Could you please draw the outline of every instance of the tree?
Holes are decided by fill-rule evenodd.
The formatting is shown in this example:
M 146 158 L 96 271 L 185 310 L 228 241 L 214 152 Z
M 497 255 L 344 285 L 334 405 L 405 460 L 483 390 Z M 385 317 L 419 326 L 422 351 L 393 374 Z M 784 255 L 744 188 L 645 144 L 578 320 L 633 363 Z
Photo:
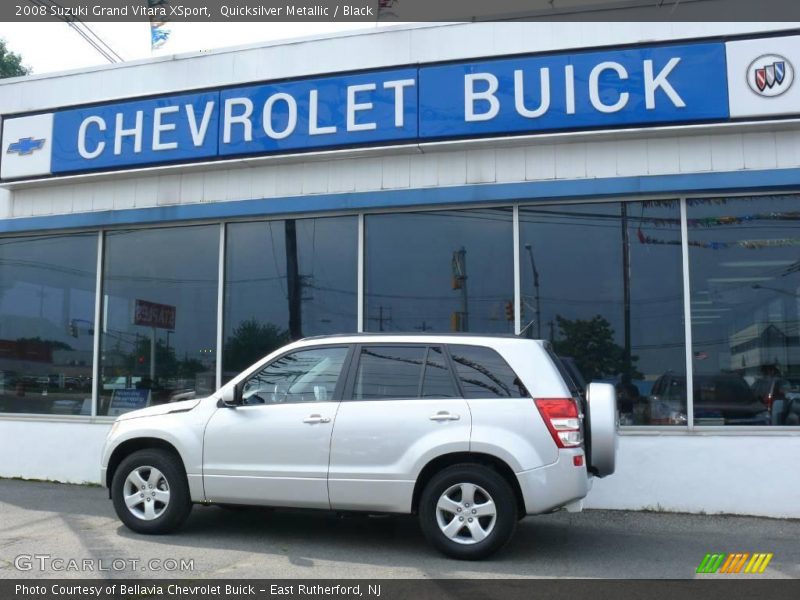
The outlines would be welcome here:
M 30 68 L 23 65 L 21 56 L 13 52 L 8 49 L 5 40 L 0 39 L 0 79 L 5 78 L 27 75 L 31 72 Z
M 226 370 L 237 371 L 243 370 L 257 360 L 263 357 L 288 342 L 290 338 L 288 332 L 270 323 L 264 324 L 253 318 L 241 322 L 234 330 L 231 336 L 226 342 L 224 348 L 224 361 Z
M 639 358 L 631 355 L 631 365 L 626 369 L 623 347 L 614 342 L 614 332 L 608 320 L 598 314 L 589 320 L 575 319 L 566 319 L 560 315 L 556 317 L 559 330 L 559 339 L 552 342 L 557 355 L 573 357 L 581 373 L 587 381 L 613 377 L 624 373 L 629 369 L 631 379 L 644 377 L 636 369 L 634 365 Z

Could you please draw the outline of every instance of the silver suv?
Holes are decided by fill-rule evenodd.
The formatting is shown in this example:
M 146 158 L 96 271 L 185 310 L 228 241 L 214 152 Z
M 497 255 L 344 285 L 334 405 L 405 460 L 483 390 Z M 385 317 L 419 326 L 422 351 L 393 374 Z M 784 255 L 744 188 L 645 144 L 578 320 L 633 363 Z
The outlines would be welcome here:
M 497 550 L 511 538 L 519 518 L 560 509 L 579 510 L 594 477 L 613 474 L 617 439 L 617 415 L 613 385 L 590 383 L 584 399 L 547 342 L 500 336 L 360 334 L 309 338 L 291 344 L 264 358 L 209 397 L 154 406 L 122 415 L 112 426 L 102 454 L 102 476 L 120 520 L 132 530 L 143 533 L 164 533 L 176 529 L 187 518 L 193 503 L 255 505 L 418 515 L 425 537 L 437 549 L 454 558 L 479 559 Z

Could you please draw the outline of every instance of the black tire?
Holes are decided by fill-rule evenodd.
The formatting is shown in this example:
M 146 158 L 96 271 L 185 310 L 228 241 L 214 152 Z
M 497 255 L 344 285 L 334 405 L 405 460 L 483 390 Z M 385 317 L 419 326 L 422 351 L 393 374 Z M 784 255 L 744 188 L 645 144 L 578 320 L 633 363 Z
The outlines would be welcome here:
M 432 546 L 449 557 L 465 560 L 475 560 L 482 559 L 496 552 L 510 540 L 515 530 L 518 518 L 518 509 L 515 495 L 510 485 L 499 473 L 488 467 L 478 464 L 466 463 L 452 466 L 444 469 L 432 477 L 423 490 L 420 498 L 419 509 L 420 524 L 424 535 Z M 443 494 L 459 484 L 471 484 L 477 486 L 490 496 L 495 506 L 494 523 L 481 516 L 481 528 L 491 526 L 490 531 L 483 540 L 461 543 L 445 535 L 440 526 L 437 505 Z M 466 514 L 459 538 L 473 538 L 466 526 L 470 515 Z M 442 517 L 446 522 L 459 517 L 455 513 L 443 513 Z M 476 501 L 482 499 L 483 494 L 479 490 L 476 494 Z
M 149 534 L 162 534 L 169 533 L 179 528 L 187 518 L 192 508 L 185 471 L 180 458 L 173 453 L 159 449 L 145 449 L 133 453 L 124 459 L 115 472 L 112 482 L 111 491 L 113 504 L 118 517 L 128 528 L 138 533 Z M 125 503 L 126 481 L 129 475 L 141 467 L 146 474 L 145 467 L 151 467 L 161 472 L 169 493 L 169 500 L 166 505 L 154 499 L 152 500 L 154 509 L 161 508 L 161 513 L 149 520 L 135 516 Z M 144 503 L 137 509 L 144 513 Z M 146 489 L 141 492 L 147 494 L 153 493 Z M 165 485 L 161 480 L 157 485 Z

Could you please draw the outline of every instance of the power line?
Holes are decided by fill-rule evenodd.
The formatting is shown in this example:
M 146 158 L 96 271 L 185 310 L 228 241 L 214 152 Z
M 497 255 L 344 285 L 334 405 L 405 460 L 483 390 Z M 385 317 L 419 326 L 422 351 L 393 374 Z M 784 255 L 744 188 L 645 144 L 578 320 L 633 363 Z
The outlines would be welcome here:
M 124 59 L 117 53 L 97 34 L 84 22 L 77 17 L 65 16 L 59 16 L 65 12 L 62 6 L 53 0 L 26 0 L 31 4 L 45 8 L 53 6 L 63 10 L 57 12 L 59 20 L 65 22 L 110 63 L 122 62 Z

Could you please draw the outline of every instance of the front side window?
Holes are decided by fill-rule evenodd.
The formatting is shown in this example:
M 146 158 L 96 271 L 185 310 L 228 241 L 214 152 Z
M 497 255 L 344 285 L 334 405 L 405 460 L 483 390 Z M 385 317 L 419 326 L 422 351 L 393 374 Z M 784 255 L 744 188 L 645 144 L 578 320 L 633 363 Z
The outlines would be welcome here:
M 457 377 L 461 385 L 464 395 L 467 399 L 490 398 L 522 398 L 528 395 L 523 385 L 511 368 L 499 354 L 492 349 L 478 346 L 456 345 L 450 345 L 449 348 L 454 365 Z
M 347 353 L 347 347 L 334 347 L 303 350 L 284 355 L 271 363 L 245 382 L 242 395 L 243 403 L 247 405 L 332 401 Z

